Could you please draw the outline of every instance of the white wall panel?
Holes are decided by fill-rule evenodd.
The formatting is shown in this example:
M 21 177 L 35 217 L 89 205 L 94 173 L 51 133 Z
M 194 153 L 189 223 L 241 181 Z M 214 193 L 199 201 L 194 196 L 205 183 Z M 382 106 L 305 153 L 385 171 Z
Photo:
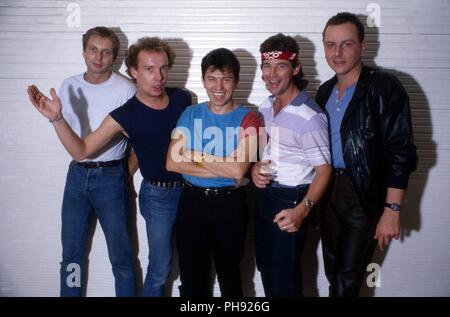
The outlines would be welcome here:
M 52 128 L 28 102 L 25 90 L 27 85 L 33 83 L 46 91 L 51 87 L 58 87 L 63 79 L 85 69 L 81 53 L 81 36 L 88 28 L 98 25 L 120 28 L 122 41 L 126 46 L 143 36 L 159 36 L 169 40 L 179 55 L 171 73 L 170 84 L 184 86 L 195 93 L 202 102 L 206 97 L 200 79 L 200 60 L 207 52 L 218 47 L 226 47 L 236 51 L 242 63 L 241 82 L 235 96 L 242 102 L 255 106 L 268 94 L 261 80 L 258 49 L 264 39 L 280 31 L 295 37 L 299 43 L 305 72 L 311 83 L 307 90 L 313 94 L 318 85 L 333 74 L 325 62 L 321 39 L 321 33 L 326 20 L 337 12 L 345 10 L 365 15 L 370 1 L 352 0 L 335 1 L 281 0 L 276 2 L 267 0 L 215 1 L 211 0 L 119 1 L 102 1 L 0 0 L 0 144 L 2 159 L 0 172 L 0 296 L 57 296 L 59 292 L 60 230 L 60 206 L 69 156 L 60 144 Z M 381 27 L 367 29 L 369 45 L 367 63 L 379 65 L 397 74 L 410 94 L 416 143 L 420 159 L 418 170 L 411 178 L 408 201 L 402 213 L 403 238 L 393 243 L 385 255 L 377 253 L 374 259 L 382 264 L 382 284 L 377 290 L 364 289 L 364 294 L 379 296 L 450 296 L 450 251 L 446 244 L 450 239 L 450 224 L 448 182 L 450 175 L 449 109 L 450 27 L 450 2 L 445 0 L 419 1 L 383 1 L 376 1 L 380 8 Z M 102 229 L 97 225 L 90 256 L 88 296 L 113 296 L 115 292 Z M 305 294 L 312 296 L 327 296 L 327 289 L 317 232 L 311 231 L 311 237 L 304 257 L 305 277 Z M 243 263 L 245 295 L 263 296 L 259 273 L 255 270 L 252 233 L 250 231 L 247 250 Z M 135 214 L 140 266 L 146 271 L 147 246 L 144 222 L 137 209 Z M 69 27 L 65 20 L 70 13 L 67 8 L 70 3 L 79 3 L 81 10 L 81 27 Z M 175 264 L 173 278 L 172 294 L 177 297 L 179 281 Z M 135 185 L 138 189 L 141 176 L 135 178 Z M 125 74 L 124 66 L 116 65 Z

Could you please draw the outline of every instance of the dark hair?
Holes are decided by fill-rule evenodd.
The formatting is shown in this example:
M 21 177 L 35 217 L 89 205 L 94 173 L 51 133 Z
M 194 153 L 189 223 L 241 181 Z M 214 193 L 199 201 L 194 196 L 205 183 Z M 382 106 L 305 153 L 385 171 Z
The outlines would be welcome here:
M 299 47 L 295 39 L 290 36 L 287 36 L 281 33 L 279 33 L 266 39 L 260 46 L 260 53 L 270 52 L 275 50 L 282 51 L 288 51 L 296 54 L 296 58 L 290 61 L 293 68 L 295 68 L 299 63 Z M 309 81 L 303 78 L 304 76 L 301 66 L 298 74 L 294 76 L 293 80 L 295 85 L 301 90 L 305 89 Z
M 322 34 L 324 40 L 325 34 L 325 32 L 328 26 L 339 25 L 349 22 L 353 24 L 356 28 L 357 29 L 359 42 L 360 42 L 364 41 L 365 37 L 364 25 L 363 24 L 355 14 L 347 12 L 340 12 L 328 20 L 324 28 Z
M 213 67 L 213 70 L 217 70 L 223 71 L 227 70 L 232 72 L 237 83 L 239 81 L 240 65 L 239 61 L 236 56 L 233 52 L 225 48 L 219 48 L 211 51 L 204 56 L 202 60 L 201 65 L 202 78 L 204 78 L 206 71 L 211 67 Z
M 130 77 L 133 78 L 130 70 L 133 66 L 136 70 L 138 67 L 138 56 L 139 52 L 143 50 L 148 51 L 165 52 L 168 57 L 169 67 L 170 69 L 173 65 L 175 60 L 176 55 L 173 49 L 169 46 L 168 42 L 164 41 L 157 37 L 145 37 L 138 39 L 136 43 L 130 46 L 126 54 L 125 63 L 127 67 L 127 72 Z
M 85 51 L 87 47 L 88 40 L 89 40 L 91 36 L 95 35 L 99 36 L 103 38 L 108 38 L 112 41 L 113 49 L 113 60 L 115 60 L 118 54 L 120 46 L 120 43 L 118 38 L 116 34 L 110 29 L 106 27 L 102 26 L 98 26 L 87 30 L 87 31 L 82 37 L 83 51 Z

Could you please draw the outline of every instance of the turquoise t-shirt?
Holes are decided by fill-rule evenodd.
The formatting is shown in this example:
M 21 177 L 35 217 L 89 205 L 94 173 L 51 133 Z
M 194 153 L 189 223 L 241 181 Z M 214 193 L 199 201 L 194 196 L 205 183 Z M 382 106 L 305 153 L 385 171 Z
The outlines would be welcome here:
M 244 118 L 250 110 L 240 106 L 231 112 L 223 114 L 216 114 L 210 111 L 208 107 L 208 103 L 204 102 L 197 105 L 193 105 L 187 108 L 180 117 L 177 124 L 177 128 L 182 131 L 187 139 L 187 150 L 195 150 L 221 157 L 230 156 L 238 145 L 239 129 Z M 218 177 L 208 178 L 204 178 L 183 174 L 183 178 L 194 185 L 202 187 L 214 187 L 235 186 L 235 180 L 230 178 Z

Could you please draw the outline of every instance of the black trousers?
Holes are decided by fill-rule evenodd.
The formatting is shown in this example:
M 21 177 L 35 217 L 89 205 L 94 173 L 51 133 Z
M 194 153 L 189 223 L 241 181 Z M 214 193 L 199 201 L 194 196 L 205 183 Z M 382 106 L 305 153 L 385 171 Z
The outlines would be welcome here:
M 284 209 L 293 208 L 304 198 L 309 186 L 305 185 L 300 188 L 274 188 L 269 186 L 264 189 L 258 190 L 257 197 L 257 202 L 255 236 L 255 246 L 257 267 L 260 272 L 266 297 L 298 297 L 303 296 L 303 283 L 301 265 L 301 259 L 306 239 L 307 218 L 295 234 L 280 230 L 277 224 L 273 222 L 275 215 Z
M 330 195 L 325 208 L 321 211 L 321 233 L 325 272 L 327 278 L 330 284 L 329 289 L 329 297 L 357 297 L 365 275 L 367 266 L 371 260 L 376 244 L 374 237 L 377 224 L 379 218 L 368 217 L 362 208 L 349 176 L 345 173 L 341 175 L 336 175 Z
M 212 285 L 210 267 L 210 260 L 212 254 L 222 296 L 227 297 L 243 297 L 240 270 L 240 263 L 243 255 L 248 214 L 246 202 L 245 188 L 234 189 L 228 193 L 207 195 L 206 194 L 185 186 L 180 198 L 176 229 L 176 237 L 179 259 L 181 290 L 181 297 L 206 297 L 212 295 Z

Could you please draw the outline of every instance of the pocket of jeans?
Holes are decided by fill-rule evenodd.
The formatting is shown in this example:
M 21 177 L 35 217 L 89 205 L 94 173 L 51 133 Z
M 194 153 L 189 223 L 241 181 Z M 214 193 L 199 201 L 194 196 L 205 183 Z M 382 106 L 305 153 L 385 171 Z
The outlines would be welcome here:
M 177 212 L 177 208 L 179 199 L 181 192 L 181 188 L 176 190 L 172 188 L 164 188 L 151 185 L 147 184 L 142 184 L 141 189 L 139 195 L 139 201 L 140 211 L 142 215 L 146 218 L 152 215 L 175 216 Z
M 147 198 L 156 199 L 165 199 L 170 198 L 171 192 L 172 189 L 170 188 L 159 187 L 159 186 L 149 184 L 144 181 L 142 182 L 141 188 L 140 195 L 146 196 Z
M 285 207 L 288 208 L 292 208 L 296 206 L 298 202 L 298 196 L 297 194 L 278 192 L 272 192 L 270 196 L 273 200 L 279 203 L 281 203 L 287 206 L 292 206 L 290 207 Z
M 116 166 L 114 167 L 102 167 L 101 170 L 101 175 L 105 177 L 122 177 L 125 175 L 123 170 L 121 166 Z
M 294 208 L 298 202 L 296 198 L 298 196 L 291 193 L 282 193 L 281 191 L 277 191 L 275 194 L 273 189 L 269 189 L 260 195 L 257 203 L 257 215 L 264 218 L 269 219 L 273 219 L 277 213 L 284 209 Z
M 279 197 L 272 197 L 272 200 L 277 203 L 275 204 L 280 207 L 279 210 L 280 211 L 284 209 L 289 209 L 293 208 L 297 206 L 298 202 L 297 200 L 284 199 Z

